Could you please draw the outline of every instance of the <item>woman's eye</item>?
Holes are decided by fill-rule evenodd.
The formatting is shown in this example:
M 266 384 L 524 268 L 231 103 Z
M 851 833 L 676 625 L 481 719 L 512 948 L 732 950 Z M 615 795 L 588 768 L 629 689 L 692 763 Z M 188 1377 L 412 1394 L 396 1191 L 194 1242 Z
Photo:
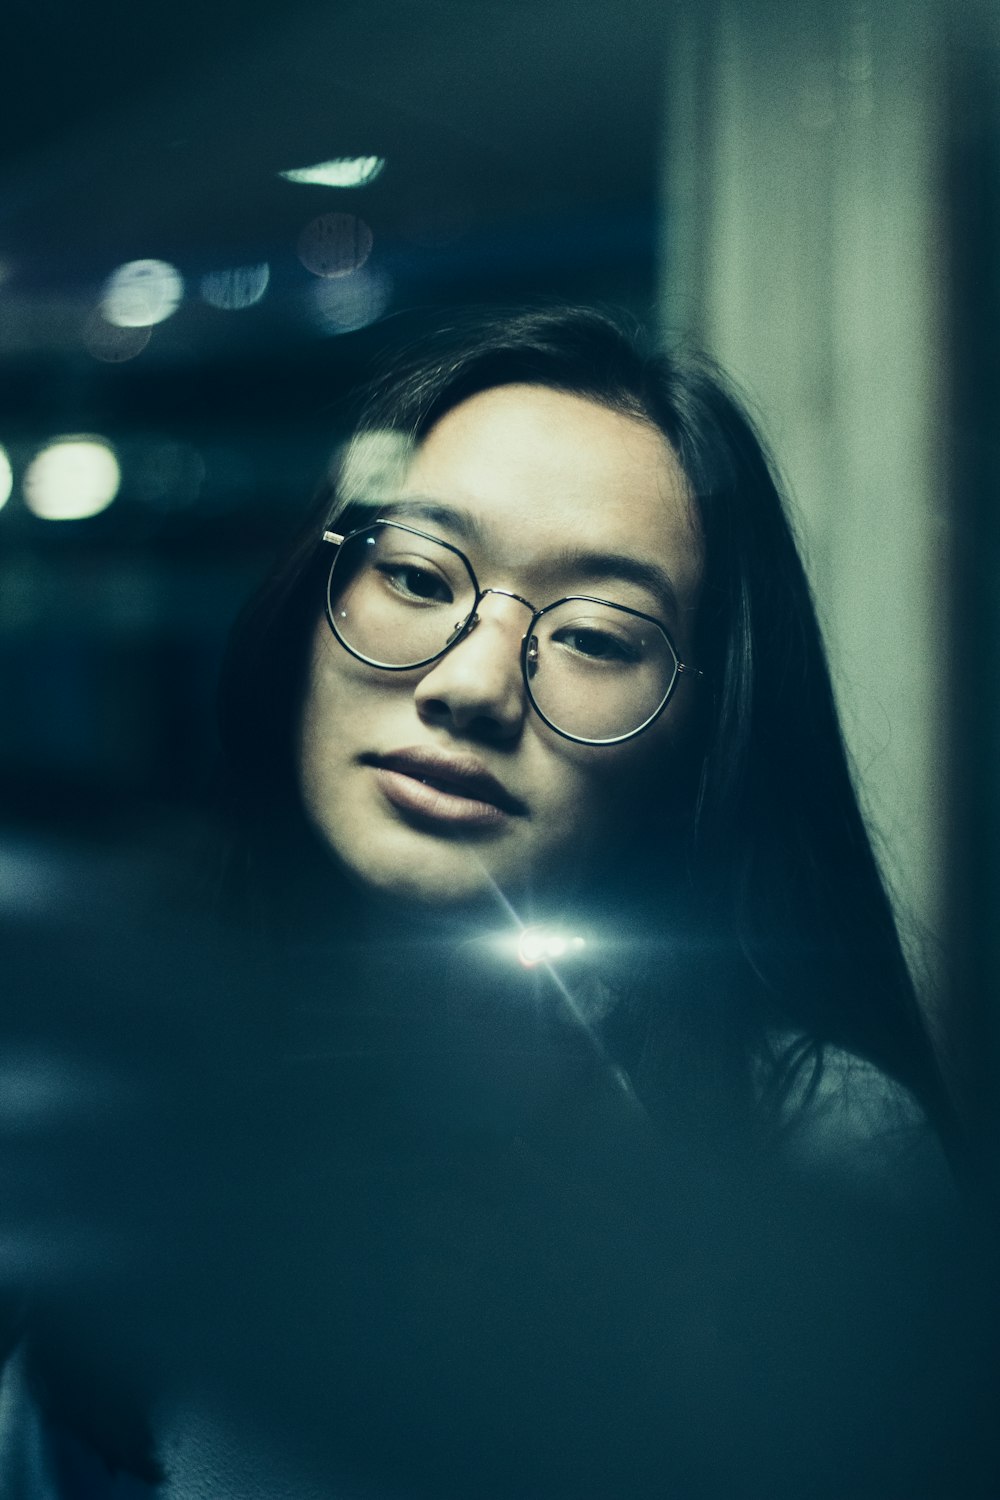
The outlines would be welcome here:
M 579 627 L 561 632 L 558 639 L 566 648 L 589 660 L 604 662 L 633 663 L 638 659 L 638 653 L 630 642 L 601 630 Z
M 391 589 L 398 594 L 407 599 L 438 603 L 450 603 L 453 597 L 451 589 L 439 575 L 413 564 L 396 564 L 382 563 L 379 570 Z

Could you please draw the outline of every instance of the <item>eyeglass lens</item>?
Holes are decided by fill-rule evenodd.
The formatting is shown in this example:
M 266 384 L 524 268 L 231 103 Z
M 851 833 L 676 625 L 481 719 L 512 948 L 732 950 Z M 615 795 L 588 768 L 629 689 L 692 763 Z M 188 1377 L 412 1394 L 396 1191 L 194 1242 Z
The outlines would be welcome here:
M 612 741 L 634 733 L 656 715 L 670 693 L 677 673 L 677 659 L 665 633 L 654 623 L 613 604 L 572 597 L 544 610 L 536 620 L 526 652 L 527 687 L 536 709 L 552 727 L 573 738 L 591 742 Z M 465 628 L 477 604 L 477 584 L 463 555 L 442 543 L 391 523 L 382 523 L 345 540 L 331 569 L 328 600 L 330 621 L 340 641 L 356 656 L 374 666 L 399 669 L 425 665 L 440 656 Z

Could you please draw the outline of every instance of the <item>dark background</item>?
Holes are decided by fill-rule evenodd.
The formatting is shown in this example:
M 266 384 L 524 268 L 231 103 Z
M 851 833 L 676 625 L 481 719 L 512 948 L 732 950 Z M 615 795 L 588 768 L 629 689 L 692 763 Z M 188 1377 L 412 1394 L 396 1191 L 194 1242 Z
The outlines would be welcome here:
M 648 6 L 414 5 L 155 5 L 88 8 L 56 4 L 19 8 L 13 53 L 26 75 L 8 98 L 0 174 L 2 436 L 15 472 L 15 492 L 1 517 L 4 640 L 2 666 L 4 814 L 60 834 L 132 811 L 134 800 L 187 810 L 200 799 L 211 750 L 211 700 L 221 638 L 236 606 L 299 515 L 339 436 L 337 404 L 385 336 L 377 325 L 337 335 L 318 327 L 310 301 L 318 282 L 295 254 L 300 231 L 316 216 L 333 211 L 363 217 L 375 242 L 362 274 L 385 301 L 385 315 L 420 329 L 458 303 L 558 295 L 625 303 L 648 315 L 653 306 L 662 21 Z M 120 495 L 105 513 L 85 521 L 43 522 L 25 508 L 16 485 L 34 451 L 56 433 L 99 433 L 114 445 L 123 471 Z M 114 267 L 147 256 L 172 262 L 185 279 L 185 300 L 136 357 L 115 364 L 88 352 L 87 322 Z M 349 190 L 286 183 L 279 170 L 353 154 L 384 156 L 388 166 L 370 186 Z M 267 262 L 268 292 L 257 305 L 233 312 L 210 307 L 198 296 L 199 279 L 209 272 Z

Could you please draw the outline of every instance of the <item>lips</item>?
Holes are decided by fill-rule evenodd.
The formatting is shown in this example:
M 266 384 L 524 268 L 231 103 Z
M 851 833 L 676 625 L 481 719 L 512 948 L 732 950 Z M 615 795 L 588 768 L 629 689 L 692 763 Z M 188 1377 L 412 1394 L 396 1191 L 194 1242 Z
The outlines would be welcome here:
M 527 812 L 526 805 L 513 795 L 474 757 L 446 755 L 420 746 L 388 754 L 362 756 L 362 762 L 373 766 L 381 790 L 391 804 L 399 810 L 428 820 L 477 827 L 490 827 Z

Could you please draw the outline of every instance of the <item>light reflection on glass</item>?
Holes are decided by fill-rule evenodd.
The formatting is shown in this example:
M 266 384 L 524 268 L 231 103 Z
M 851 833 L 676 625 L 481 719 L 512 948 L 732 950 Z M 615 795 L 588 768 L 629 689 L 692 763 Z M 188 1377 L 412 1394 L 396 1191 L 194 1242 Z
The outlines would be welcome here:
M 178 270 L 168 263 L 153 258 L 126 263 L 113 272 L 105 284 L 101 299 L 101 311 L 108 322 L 124 328 L 147 328 L 163 321 L 175 312 L 183 296 L 183 281 Z
M 321 332 L 334 335 L 350 332 L 370 325 L 383 315 L 390 303 L 392 292 L 391 277 L 384 271 L 366 267 L 352 274 L 315 283 L 310 289 L 310 298 L 313 320 Z
M 297 249 L 299 258 L 306 269 L 321 278 L 334 278 L 348 276 L 362 267 L 370 255 L 373 245 L 372 231 L 364 221 L 355 215 L 342 213 L 330 213 L 319 216 L 306 225 L 299 238 Z
M 23 486 L 26 505 L 35 515 L 44 520 L 76 520 L 94 516 L 108 507 L 117 495 L 121 479 L 117 458 L 111 446 L 101 438 L 78 435 L 61 437 L 44 446 L 32 461 L 25 474 Z
M 9 455 L 4 447 L 0 445 L 0 509 L 5 505 L 11 494 L 13 486 L 13 473 Z
M 123 363 L 141 354 L 150 341 L 151 331 L 149 327 L 137 326 L 120 326 L 108 322 L 100 310 L 96 310 L 87 321 L 83 335 L 85 347 L 94 358 L 106 363 Z
M 340 188 L 349 188 L 365 186 L 380 176 L 386 165 L 385 159 L 377 156 L 337 158 L 306 167 L 281 171 L 278 175 L 288 181 L 299 184 L 317 185 Z
M 203 300 L 211 306 L 224 311 L 242 310 L 259 302 L 265 294 L 270 278 L 270 268 L 267 262 L 230 268 L 209 273 L 202 277 L 200 284 L 200 293 Z

